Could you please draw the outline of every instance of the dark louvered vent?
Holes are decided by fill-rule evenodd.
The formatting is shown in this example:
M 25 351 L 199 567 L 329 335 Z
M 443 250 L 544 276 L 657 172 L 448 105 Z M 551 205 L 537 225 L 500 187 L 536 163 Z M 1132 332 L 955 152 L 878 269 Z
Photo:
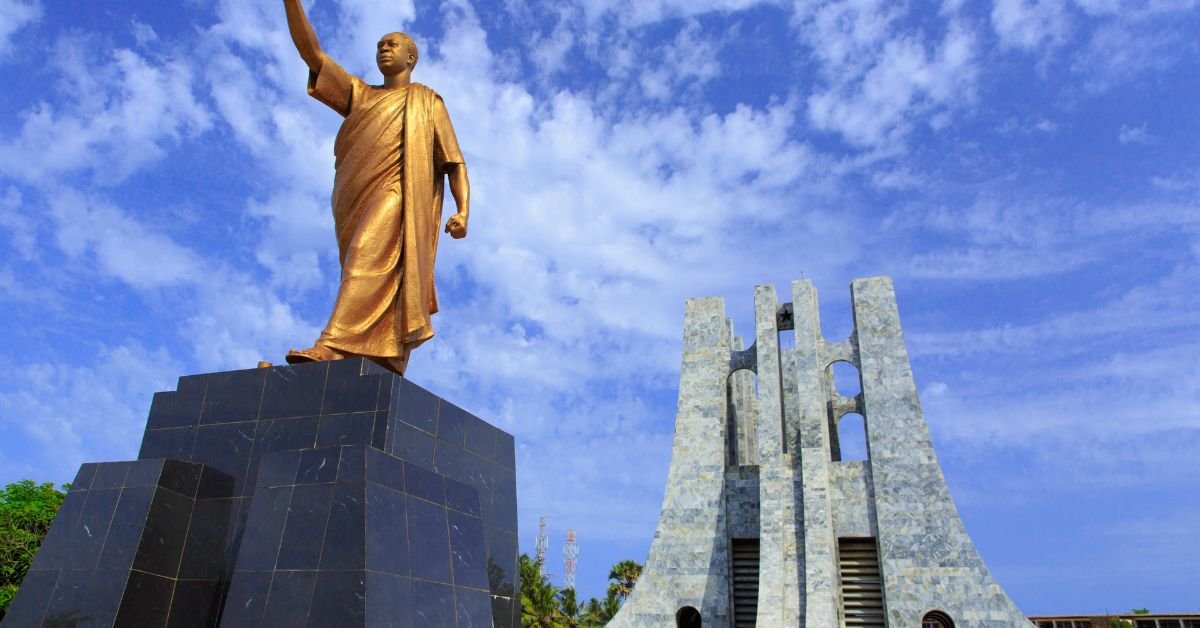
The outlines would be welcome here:
M 733 587 L 733 628 L 747 628 L 756 626 L 757 603 L 759 578 L 759 539 L 731 539 Z
M 886 620 L 884 612 L 882 584 L 875 538 L 840 538 L 838 544 L 843 614 L 846 627 L 886 627 Z

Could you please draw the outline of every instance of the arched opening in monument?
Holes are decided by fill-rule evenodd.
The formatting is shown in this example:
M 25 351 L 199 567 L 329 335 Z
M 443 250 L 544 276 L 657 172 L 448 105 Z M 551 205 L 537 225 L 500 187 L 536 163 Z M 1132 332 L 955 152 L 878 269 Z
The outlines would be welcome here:
M 677 611 L 676 616 L 676 624 L 677 628 L 701 628 L 701 614 L 697 609 L 691 606 L 684 606 Z
M 831 439 L 832 461 L 855 461 L 868 459 L 868 452 L 865 419 L 860 413 L 846 413 L 839 418 L 837 422 L 836 439 Z
M 835 389 L 840 396 L 847 398 L 855 398 L 861 391 L 861 381 L 858 369 L 851 363 L 839 360 L 834 362 L 830 365 Z
M 848 338 L 854 332 L 854 318 L 851 300 L 848 295 L 842 296 L 830 296 L 826 295 L 820 301 L 819 309 L 820 321 L 820 332 L 823 338 L 831 342 L 839 342 Z
M 757 378 L 754 371 L 747 369 L 737 369 L 727 377 L 727 398 L 728 464 L 733 466 L 758 465 L 756 429 L 757 405 Z
M 938 610 L 934 610 L 927 613 L 922 619 L 921 628 L 954 628 L 955 624 L 948 614 Z

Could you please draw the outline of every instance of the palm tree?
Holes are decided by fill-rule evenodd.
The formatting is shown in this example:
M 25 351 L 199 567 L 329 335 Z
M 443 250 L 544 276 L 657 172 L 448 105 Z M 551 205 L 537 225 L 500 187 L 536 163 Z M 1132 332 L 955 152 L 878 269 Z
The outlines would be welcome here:
M 601 603 L 602 614 L 606 623 L 612 619 L 618 612 L 624 600 L 611 591 Z
M 521 623 L 524 628 L 559 628 L 562 624 L 560 619 L 561 615 L 557 602 L 557 588 L 543 575 L 540 565 L 526 554 L 521 554 L 519 560 L 519 568 L 521 576 Z
M 558 596 L 558 606 L 562 623 L 567 628 L 579 628 L 581 619 L 581 615 L 574 587 L 559 591 Z
M 612 620 L 631 591 L 642 570 L 642 565 L 630 560 L 624 560 L 614 565 L 609 574 L 610 583 L 607 595 L 602 599 L 590 598 L 581 609 L 575 589 L 558 590 L 549 580 L 542 571 L 541 565 L 526 554 L 521 554 L 519 565 L 521 588 L 521 625 L 525 628 L 600 628 Z
M 610 595 L 615 594 L 622 603 L 627 599 L 641 574 L 643 566 L 632 560 L 623 560 L 613 566 L 609 575 L 611 582 L 608 590 Z
M 603 611 L 600 601 L 593 597 L 584 605 L 580 618 L 580 625 L 585 628 L 598 628 L 604 626 L 607 621 L 603 616 Z
M 621 598 L 614 591 L 610 591 L 602 601 L 591 597 L 584 606 L 579 625 L 582 628 L 598 628 L 606 625 L 618 612 L 622 604 Z

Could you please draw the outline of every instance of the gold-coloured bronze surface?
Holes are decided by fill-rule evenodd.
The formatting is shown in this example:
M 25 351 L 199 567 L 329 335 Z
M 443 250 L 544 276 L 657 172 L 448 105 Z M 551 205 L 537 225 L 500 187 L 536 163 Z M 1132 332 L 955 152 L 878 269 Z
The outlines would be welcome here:
M 430 88 L 410 80 L 419 53 L 410 37 L 402 33 L 386 33 L 377 44 L 376 62 L 385 79 L 382 86 L 372 86 L 349 73 L 322 52 L 299 0 L 284 0 L 290 33 L 310 71 L 308 93 L 345 117 L 335 141 L 335 177 L 332 205 L 342 273 L 338 294 L 326 327 L 312 348 L 288 352 L 288 363 L 339 359 L 357 355 L 370 357 L 403 374 L 411 350 L 434 335 L 431 316 L 438 308 L 434 284 L 434 269 L 446 176 L 458 211 L 447 221 L 443 230 L 458 240 L 467 234 L 470 189 L 465 163 L 442 98 Z

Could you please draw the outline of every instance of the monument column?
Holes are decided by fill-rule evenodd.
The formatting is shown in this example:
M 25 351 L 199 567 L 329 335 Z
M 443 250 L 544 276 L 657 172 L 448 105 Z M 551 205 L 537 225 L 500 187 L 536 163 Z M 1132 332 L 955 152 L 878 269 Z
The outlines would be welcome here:
M 785 452 L 781 356 L 779 342 L 779 307 L 774 287 L 760 284 L 755 291 L 755 313 L 758 378 L 758 408 L 757 435 L 759 454 L 760 555 L 759 593 L 756 624 L 764 626 L 796 626 L 800 620 L 798 562 L 799 530 L 796 519 L 796 498 L 792 455 Z
M 704 625 L 726 625 L 729 621 L 729 568 L 724 501 L 727 446 L 727 380 L 731 338 L 721 298 L 690 299 L 686 305 L 679 397 L 672 455 L 660 518 L 645 566 L 635 590 L 609 625 L 614 628 L 625 626 L 674 626 L 678 610 L 688 605 L 699 611 Z
M 838 617 L 836 601 L 837 593 L 834 538 L 829 493 L 830 436 L 825 391 L 822 378 L 826 365 L 821 362 L 821 337 L 817 293 L 811 281 L 801 280 L 792 282 L 795 344 L 794 352 L 796 385 L 795 394 L 799 418 L 797 448 L 803 493 L 801 504 L 804 544 L 804 625 L 814 628 L 837 625 Z
M 948 489 L 924 419 L 905 344 L 891 279 L 885 277 L 855 280 L 851 286 L 861 369 L 863 409 L 866 422 L 879 556 L 888 623 L 893 626 L 918 626 L 924 613 L 935 609 L 946 613 L 960 624 L 984 628 L 1028 625 L 1028 621 L 992 577 L 967 534 Z

